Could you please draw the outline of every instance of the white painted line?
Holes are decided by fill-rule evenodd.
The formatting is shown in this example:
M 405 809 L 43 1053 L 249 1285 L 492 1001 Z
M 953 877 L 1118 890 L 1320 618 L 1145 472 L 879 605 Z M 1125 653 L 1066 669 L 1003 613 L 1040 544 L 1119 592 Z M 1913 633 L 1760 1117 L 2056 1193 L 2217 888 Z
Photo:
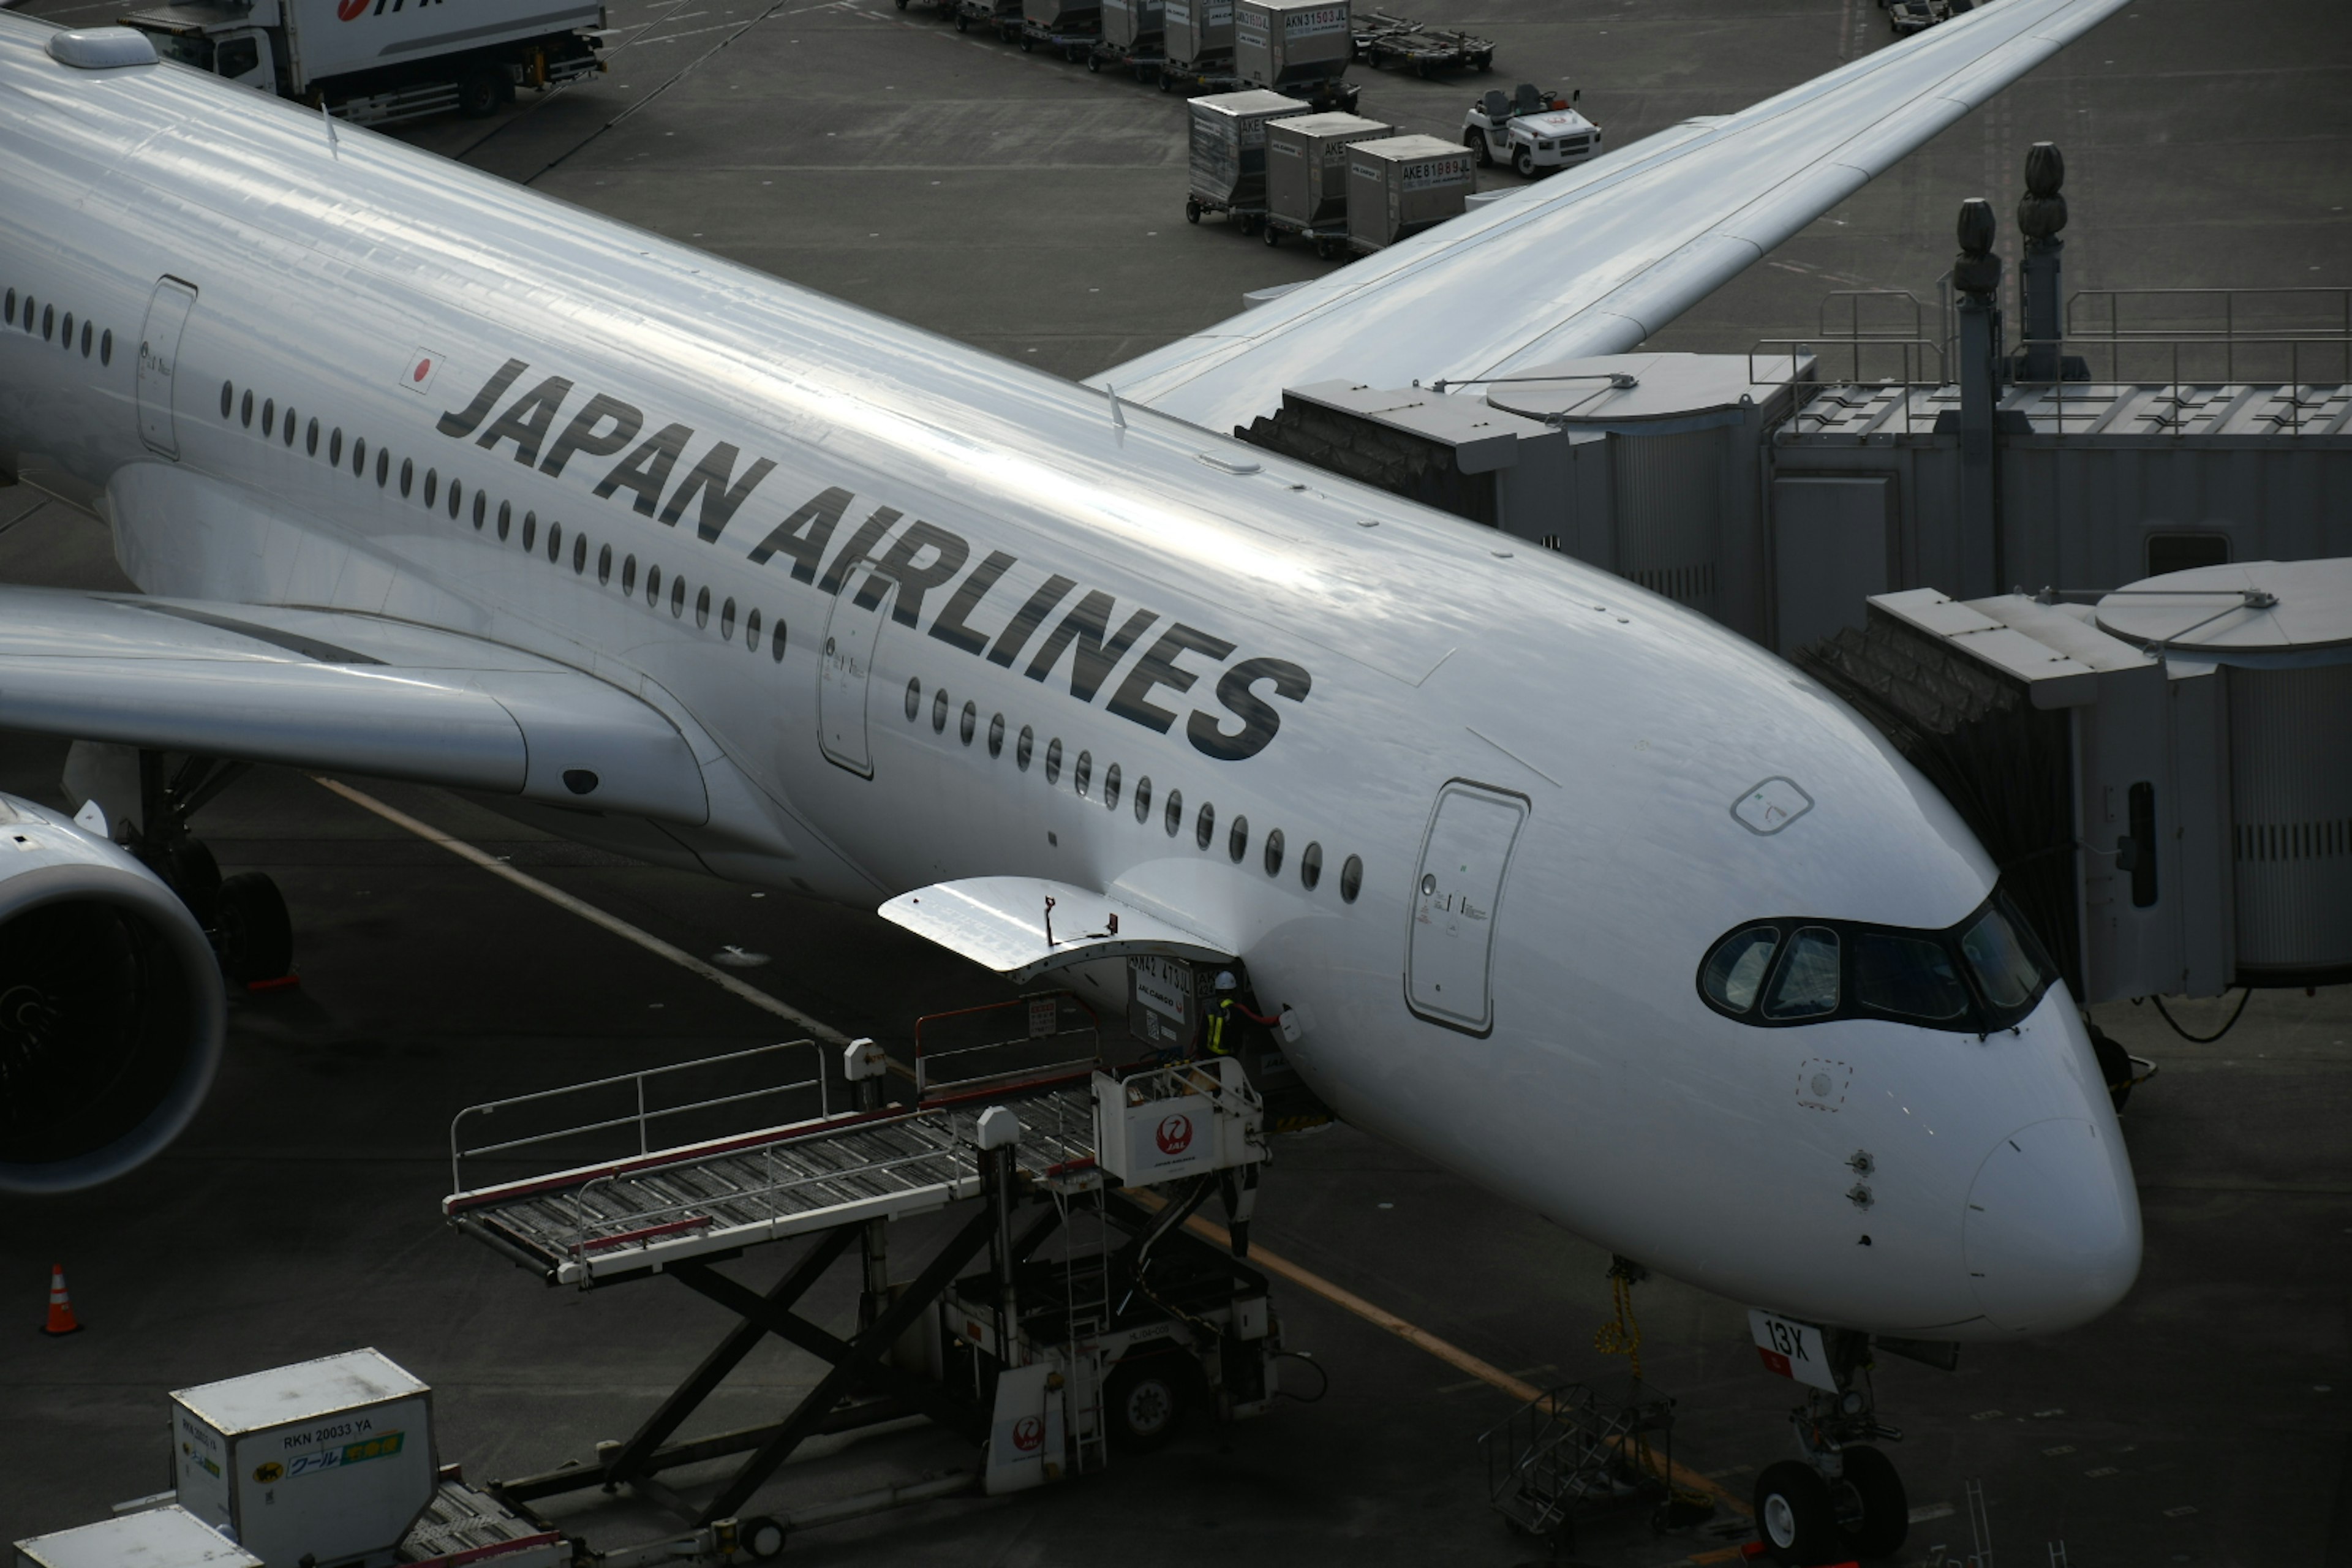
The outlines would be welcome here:
M 792 1023 L 829 1043 L 847 1044 L 847 1036 L 734 976 L 623 920 L 496 858 L 482 850 L 338 780 L 314 775 L 317 784 L 391 823 L 599 927 L 700 977 L 762 1010 Z

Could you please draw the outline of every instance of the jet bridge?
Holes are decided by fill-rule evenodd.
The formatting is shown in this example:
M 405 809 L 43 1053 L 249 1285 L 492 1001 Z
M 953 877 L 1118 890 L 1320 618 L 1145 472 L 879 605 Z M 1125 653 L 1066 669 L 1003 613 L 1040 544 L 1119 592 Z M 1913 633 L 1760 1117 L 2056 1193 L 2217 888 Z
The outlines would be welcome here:
M 529 1519 L 544 1500 L 586 1489 L 626 1487 L 701 1527 L 779 1543 L 788 1531 L 966 1490 L 1002 1493 L 1074 1477 L 1163 1441 L 1189 1405 L 1231 1420 L 1263 1414 L 1274 1400 L 1280 1341 L 1265 1277 L 1243 1260 L 1259 1163 L 1267 1157 L 1263 1109 L 1240 1063 L 1228 1059 L 1109 1070 L 1086 1004 L 1065 992 L 922 1020 L 911 1099 L 885 1099 L 892 1064 L 871 1040 L 850 1045 L 842 1069 L 856 1103 L 837 1110 L 824 1053 L 808 1040 L 777 1045 L 467 1108 L 452 1125 L 449 1223 L 548 1281 L 586 1291 L 667 1275 L 740 1320 L 625 1442 L 600 1446 L 595 1459 L 489 1484 L 491 1494 Z M 763 1519 L 739 1518 L 751 1498 L 812 1437 L 873 1432 L 914 1418 L 947 1427 L 980 1448 L 975 1467 Z M 827 1363 L 817 1385 L 773 1423 L 680 1441 L 677 1434 L 769 1333 Z M 863 1263 L 856 1329 L 839 1336 L 806 1315 L 806 1296 L 854 1248 Z M 893 1223 L 938 1213 L 981 1199 L 910 1279 L 894 1275 Z M 805 1244 L 764 1291 L 720 1268 L 774 1242 Z M 1230 1254 L 1180 1228 L 1203 1202 L 1221 1194 L 1234 1239 Z M 728 1458 L 740 1460 L 710 1496 L 690 1500 L 674 1472 Z M 620 1154 L 578 1162 L 577 1150 L 599 1140 L 622 1143 Z M 561 1168 L 505 1173 L 517 1161 Z

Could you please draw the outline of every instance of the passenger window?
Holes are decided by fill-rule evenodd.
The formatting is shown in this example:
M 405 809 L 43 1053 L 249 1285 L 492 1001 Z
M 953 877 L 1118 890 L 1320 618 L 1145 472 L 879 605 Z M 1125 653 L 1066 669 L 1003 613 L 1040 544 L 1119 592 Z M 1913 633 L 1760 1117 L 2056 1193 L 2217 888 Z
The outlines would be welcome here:
M 1003 750 L 1007 722 L 1001 712 L 992 716 L 988 737 L 988 753 L 992 759 L 1000 756 Z
M 70 352 L 73 343 L 75 318 L 69 310 L 63 317 L 63 331 L 60 340 L 60 345 Z
M 1278 876 L 1284 860 L 1285 840 L 1282 830 L 1276 829 L 1269 832 L 1265 842 L 1263 856 L 1264 868 L 1268 876 Z
M 483 529 L 486 521 L 488 506 L 486 493 L 476 490 L 472 510 L 472 526 L 478 532 Z
M 226 419 L 231 416 L 234 401 L 234 390 L 232 382 L 225 380 L 221 388 L 220 409 L 222 417 Z M 10 321 L 13 325 L 14 294 L 12 290 L 8 296 Z
M 329 458 L 331 466 L 340 466 L 344 445 L 342 432 L 337 426 L 331 435 L 329 444 Z
M 1045 777 L 1049 785 L 1057 784 L 1061 772 L 1063 747 L 1060 739 L 1056 738 L 1048 742 L 1045 768 Z
M 534 549 L 538 525 L 535 511 L 527 510 L 522 520 L 520 540 L 521 550 L 527 553 Z
M 572 552 L 572 568 L 576 575 L 583 574 L 586 567 L 587 551 L 585 536 L 575 536 Z
M 261 417 L 262 433 L 267 437 L 274 434 L 275 412 L 274 397 L 264 401 Z
M 910 722 L 917 721 L 920 710 L 920 696 L 921 683 L 919 678 L 909 678 L 906 690 L 904 706 L 907 720 Z
M 710 615 L 711 596 L 709 588 L 706 585 L 698 591 L 695 610 L 695 619 L 698 629 L 707 629 Z
M 738 616 L 736 601 L 730 597 L 724 601 L 720 612 L 720 630 L 722 641 L 732 641 Z
M 1924 1022 L 1946 1023 L 1963 1017 L 1969 1010 L 1969 994 L 1948 950 L 1940 942 L 1927 939 L 1864 931 L 1853 935 L 1853 973 L 1856 1004 L 1875 1012 Z
M 1139 824 L 1147 824 L 1150 818 L 1152 795 L 1151 781 L 1147 774 L 1138 779 L 1134 795 L 1134 815 Z
M 932 705 L 931 724 L 935 733 L 940 733 L 945 730 L 950 705 L 950 700 L 943 689 L 935 693 Z
M 1237 815 L 1233 820 L 1228 837 L 1228 851 L 1230 859 L 1238 864 L 1244 857 L 1248 844 L 1249 831 L 1245 816 Z
M 100 344 L 100 359 L 102 366 L 110 364 L 112 335 L 110 328 L 101 334 Z
M 650 607 L 658 605 L 662 577 L 661 569 L 656 564 L 647 566 L 646 580 L 646 601 Z
M 625 596 L 634 595 L 637 574 L 637 563 L 633 553 L 625 559 L 622 572 L 621 590 Z M 501 536 L 504 531 L 504 522 L 502 514 L 500 528 Z
M 754 607 L 749 612 L 745 621 L 745 630 L 744 634 L 747 649 L 755 653 L 759 647 L 762 620 L 761 611 Z
M 1169 837 L 1173 837 L 1179 833 L 1183 815 L 1183 800 L 1181 790 L 1171 789 L 1163 815 L 1164 832 Z
M 16 290 L 12 288 L 6 290 L 5 304 L 5 321 L 7 325 L 14 326 L 16 322 L 17 295 Z M 227 384 L 224 384 L 224 403 L 226 403 Z M 227 411 L 225 405 L 224 414 L 225 417 Z
M 352 471 L 355 477 L 362 477 L 366 464 L 367 445 L 363 437 L 354 438 L 352 448 Z
M 674 579 L 670 599 L 670 609 L 674 618 L 679 618 L 683 616 L 685 604 L 686 585 L 683 579 Z
M 284 445 L 289 448 L 294 445 L 297 436 L 298 416 L 295 409 L 290 406 L 286 410 L 282 429 L 282 440 Z
M 389 478 L 389 455 L 386 449 L 379 448 L 376 455 L 375 470 L 375 479 L 380 489 L 386 489 Z
M 1360 857 L 1350 855 L 1343 864 L 1339 883 L 1339 890 L 1343 901 L 1351 904 L 1357 900 L 1362 881 L 1363 867 Z
M 2042 977 L 2034 957 L 2000 908 L 1988 909 L 1960 937 L 1961 950 L 1981 992 L 1995 1007 L 2007 1011 L 2021 1007 L 2032 999 Z
M 319 449 L 320 431 L 318 420 L 314 417 L 308 424 L 305 434 L 305 442 L 306 455 L 315 457 Z
M 608 544 L 600 548 L 597 565 L 599 586 L 608 585 L 612 576 L 614 557 L 612 548 Z M 756 643 L 757 630 L 757 612 L 754 612 L 751 635 L 752 642 Z
M 1778 926 L 1759 925 L 1738 931 L 1719 942 L 1702 967 L 1702 989 L 1708 999 L 1726 1011 L 1742 1015 L 1752 1009 L 1781 937 Z
M 1107 809 L 1116 809 L 1121 795 L 1121 777 L 1119 765 L 1114 763 L 1106 769 L 1103 788 L 1103 801 Z
M 249 388 L 244 394 L 240 406 L 240 422 L 243 426 L 249 428 L 253 422 L 255 405 L 253 394 Z
M 1074 782 L 1075 793 L 1082 797 L 1087 795 L 1092 772 L 1092 760 L 1090 752 L 1081 751 L 1076 759 L 1074 773 Z
M 1024 726 L 1018 736 L 1015 750 L 1015 762 L 1017 770 L 1024 772 L 1029 767 L 1033 752 L 1034 731 L 1030 726 Z
M 53 341 L 56 321 L 56 310 L 54 306 L 45 308 L 43 318 L 42 335 L 45 342 Z
M 962 708 L 960 721 L 960 741 L 967 747 L 973 742 L 977 729 L 977 711 L 975 703 L 967 700 Z
M 80 354 L 86 359 L 89 357 L 93 347 L 93 328 L 86 319 L 81 328 L 80 345 Z
M 436 469 L 428 468 L 425 478 L 424 491 L 424 505 L 429 509 L 434 505 L 436 499 L 438 485 Z M 404 481 L 403 493 L 407 494 L 407 486 Z
M 1213 803 L 1205 803 L 1200 807 L 1195 826 L 1196 847 L 1204 850 L 1209 847 L 1213 838 L 1215 812 Z
M 461 482 L 453 478 L 448 489 L 446 506 L 448 517 L 454 521 L 459 517 L 462 504 L 463 488 Z
M 1311 842 L 1302 852 L 1299 868 L 1303 887 L 1310 892 L 1318 886 L 1323 862 L 1323 855 L 1319 842 Z
M 1772 1020 L 1790 1020 L 1826 1016 L 1838 1010 L 1841 991 L 1840 944 L 1836 931 L 1824 927 L 1808 926 L 1797 930 L 1771 984 L 1762 1016 Z
M 399 492 L 403 499 L 406 499 L 411 495 L 414 482 L 414 469 L 413 459 L 404 459 L 400 471 Z
M 787 649 L 786 623 L 780 621 L 775 624 L 771 637 L 772 660 L 779 665 L 784 658 Z

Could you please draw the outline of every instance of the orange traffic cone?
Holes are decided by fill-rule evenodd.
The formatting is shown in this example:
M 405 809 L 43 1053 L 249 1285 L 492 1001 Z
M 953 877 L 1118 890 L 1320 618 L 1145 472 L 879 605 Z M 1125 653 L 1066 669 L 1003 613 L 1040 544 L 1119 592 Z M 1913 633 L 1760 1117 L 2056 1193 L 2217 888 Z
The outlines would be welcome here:
M 81 1328 L 70 1303 L 62 1266 L 54 1264 L 47 1321 L 42 1332 L 50 1336 L 62 1336 L 80 1331 Z

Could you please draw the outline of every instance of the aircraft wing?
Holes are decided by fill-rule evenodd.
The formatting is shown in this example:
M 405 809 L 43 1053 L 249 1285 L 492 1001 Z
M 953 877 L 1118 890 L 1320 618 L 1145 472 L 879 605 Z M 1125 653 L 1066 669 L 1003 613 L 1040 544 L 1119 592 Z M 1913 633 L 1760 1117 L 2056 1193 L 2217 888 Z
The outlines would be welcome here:
M 0 726 L 215 757 L 344 770 L 534 799 L 547 804 L 700 825 L 709 817 L 704 782 L 689 742 L 667 719 L 639 697 L 585 672 L 478 638 L 360 614 L 0 585 Z
M 1687 121 L 1465 214 L 1218 324 L 1091 378 L 1089 384 L 1211 429 L 1224 430 L 1274 411 L 1284 388 L 1339 378 L 1380 387 L 1492 377 L 1567 358 L 1624 353 L 2115 10 L 2124 0 L 1995 0 L 1736 114 Z

